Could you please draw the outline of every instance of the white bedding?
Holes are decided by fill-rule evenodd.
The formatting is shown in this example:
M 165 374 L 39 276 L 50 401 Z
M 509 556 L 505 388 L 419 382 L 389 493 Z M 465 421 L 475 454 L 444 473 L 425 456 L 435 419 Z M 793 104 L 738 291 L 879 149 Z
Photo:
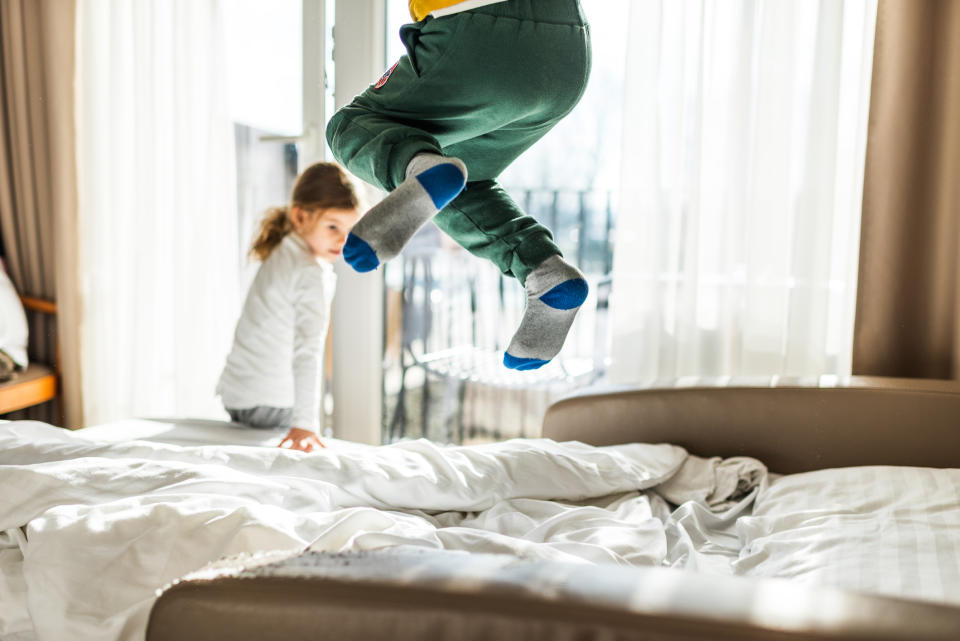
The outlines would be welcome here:
M 327 450 L 310 455 L 276 448 L 283 434 L 245 429 L 217 421 L 128 421 L 72 433 L 37 422 L 0 423 L 0 637 L 1 641 L 140 639 L 158 588 L 221 557 L 243 553 L 306 548 L 324 552 L 368 550 L 406 545 L 572 562 L 667 566 L 703 572 L 776 577 L 960 605 L 960 471 L 913 468 L 849 468 L 775 477 L 752 458 L 701 459 L 676 446 L 638 444 L 599 448 L 581 444 L 522 439 L 474 447 L 443 447 L 423 440 L 373 447 L 332 440 Z
M 751 515 L 739 519 L 738 530 L 744 545 L 732 569 L 743 576 L 778 576 L 810 584 L 830 585 L 850 590 L 960 605 L 960 470 L 911 467 L 865 466 L 816 471 L 777 478 L 757 496 Z
M 227 424 L 127 424 L 127 432 L 149 440 L 119 441 L 125 431 L 115 426 L 74 433 L 26 420 L 0 425 L 0 564 L 0 639 L 140 639 L 157 588 L 224 555 L 310 546 L 321 551 L 363 550 L 408 544 L 453 550 L 506 553 L 521 557 L 581 562 L 728 568 L 738 552 L 734 517 L 746 509 L 766 475 L 762 465 L 751 459 L 697 459 L 676 446 L 637 444 L 598 448 L 581 444 L 522 439 L 473 447 L 442 447 L 423 440 L 376 447 L 331 441 L 328 449 L 315 454 L 244 445 L 182 445 L 191 442 L 221 442 L 242 436 Z M 245 433 L 243 437 L 271 446 L 279 434 Z M 661 487 L 672 503 L 680 504 L 679 519 L 670 516 L 674 506 L 654 490 Z M 709 526 L 701 530 L 693 528 L 698 519 Z

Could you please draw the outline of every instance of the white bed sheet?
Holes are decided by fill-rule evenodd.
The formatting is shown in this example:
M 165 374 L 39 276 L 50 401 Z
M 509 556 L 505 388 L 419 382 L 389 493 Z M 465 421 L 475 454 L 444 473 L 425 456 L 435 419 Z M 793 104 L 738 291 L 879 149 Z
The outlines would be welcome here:
M 186 446 L 209 445 L 236 445 L 276 447 L 287 433 L 287 429 L 256 429 L 240 424 L 224 421 L 200 419 L 154 418 L 156 419 L 127 419 L 94 426 L 74 432 L 76 436 L 90 440 L 117 442 L 140 440 Z M 341 441 L 337 445 L 342 447 L 350 443 Z
M 0 638 L 4 641 L 16 641 L 34 639 L 33 626 L 28 610 L 26 597 L 27 593 L 22 564 L 23 558 L 20 548 L 9 546 L 8 542 L 0 541 Z
M 785 476 L 772 481 L 757 497 L 751 514 L 739 520 L 737 528 L 744 547 L 733 567 L 736 574 L 755 577 L 776 576 L 810 584 L 829 585 L 845 589 L 960 606 L 960 469 L 876 466 L 866 466 L 823 470 Z
M 758 462 L 696 459 L 677 446 L 637 444 L 598 448 L 581 444 L 522 439 L 473 447 L 443 447 L 423 440 L 378 447 L 330 441 L 328 449 L 311 455 L 272 447 L 281 437 L 218 423 L 138 421 L 73 432 L 26 420 L 0 426 L 0 546 L 11 575 L 5 586 L 21 609 L 0 613 L 0 629 L 23 627 L 22 603 L 26 604 L 37 640 L 140 639 L 157 588 L 224 555 L 308 547 L 323 551 L 367 550 L 400 545 L 510 554 L 520 558 L 647 565 L 729 566 L 731 517 L 748 505 L 765 471 Z M 672 505 L 654 490 L 670 478 L 664 493 L 685 509 L 716 516 L 719 529 L 691 534 L 692 518 L 671 526 Z M 246 439 L 256 445 L 221 444 Z M 125 441 L 133 433 L 141 440 Z

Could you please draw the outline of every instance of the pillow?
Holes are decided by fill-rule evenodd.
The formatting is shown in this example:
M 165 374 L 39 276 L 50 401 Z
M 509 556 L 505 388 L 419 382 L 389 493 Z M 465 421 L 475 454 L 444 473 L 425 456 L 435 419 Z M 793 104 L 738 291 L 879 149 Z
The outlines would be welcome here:
M 28 329 L 25 313 L 18 295 L 5 271 L 0 266 L 0 351 L 4 352 L 18 367 L 27 367 L 27 351 Z
M 832 469 L 784 476 L 774 480 L 757 497 L 752 515 L 738 520 L 742 550 L 734 565 L 735 573 L 748 576 L 781 577 L 892 596 L 960 604 L 960 469 L 874 466 Z

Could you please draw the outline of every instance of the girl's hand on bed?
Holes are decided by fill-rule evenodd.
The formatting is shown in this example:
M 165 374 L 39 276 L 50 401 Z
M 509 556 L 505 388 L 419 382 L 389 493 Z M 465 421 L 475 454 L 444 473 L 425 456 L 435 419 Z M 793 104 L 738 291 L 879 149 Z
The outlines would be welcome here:
M 325 447 L 315 432 L 295 427 L 293 426 L 277 447 L 298 450 L 306 452 L 311 452 Z

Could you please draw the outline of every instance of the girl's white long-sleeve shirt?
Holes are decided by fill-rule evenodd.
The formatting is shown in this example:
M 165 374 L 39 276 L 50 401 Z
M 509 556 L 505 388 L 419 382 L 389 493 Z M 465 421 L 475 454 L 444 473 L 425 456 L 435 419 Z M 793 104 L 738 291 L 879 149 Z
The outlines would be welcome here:
M 318 431 L 320 419 L 320 393 L 324 347 L 336 282 L 336 275 L 331 264 L 313 256 L 304 240 L 291 231 L 261 265 L 249 289 L 235 333 L 233 344 L 217 388 L 225 407 L 233 409 L 247 409 L 259 406 L 293 409 L 292 426 Z

